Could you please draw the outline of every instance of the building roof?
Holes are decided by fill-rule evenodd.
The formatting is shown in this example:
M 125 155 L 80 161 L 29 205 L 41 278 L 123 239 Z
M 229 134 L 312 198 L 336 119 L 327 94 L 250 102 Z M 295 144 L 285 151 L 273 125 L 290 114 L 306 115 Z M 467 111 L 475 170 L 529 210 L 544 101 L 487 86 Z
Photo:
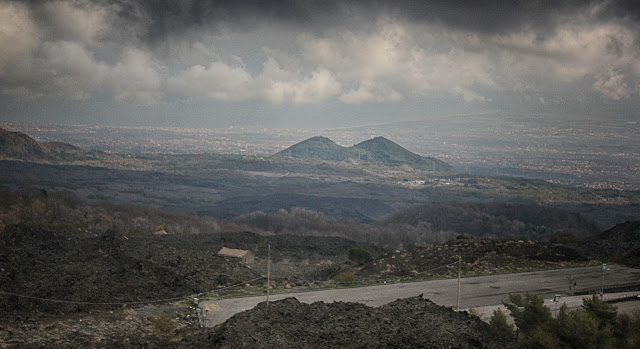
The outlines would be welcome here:
M 222 247 L 220 251 L 219 250 L 218 255 L 223 256 L 236 257 L 241 258 L 247 255 L 247 254 L 251 252 L 247 250 L 234 249 L 223 247 Z

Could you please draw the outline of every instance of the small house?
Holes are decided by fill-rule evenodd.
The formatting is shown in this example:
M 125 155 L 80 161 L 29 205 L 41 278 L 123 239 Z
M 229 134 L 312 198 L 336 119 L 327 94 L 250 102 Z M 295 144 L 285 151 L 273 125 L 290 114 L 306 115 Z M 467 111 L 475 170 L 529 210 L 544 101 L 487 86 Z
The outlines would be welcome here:
M 240 258 L 242 262 L 246 264 L 250 264 L 254 263 L 255 259 L 255 254 L 250 251 L 246 250 L 234 249 L 222 247 L 218 254 L 220 256 L 225 257 Z

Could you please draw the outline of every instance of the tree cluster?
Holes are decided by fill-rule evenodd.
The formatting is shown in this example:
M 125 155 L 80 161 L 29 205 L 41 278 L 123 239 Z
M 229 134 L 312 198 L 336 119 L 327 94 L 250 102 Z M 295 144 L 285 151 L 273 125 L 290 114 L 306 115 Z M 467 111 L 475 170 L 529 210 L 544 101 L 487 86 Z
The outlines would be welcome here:
M 150 233 L 156 231 L 159 225 L 169 232 L 190 234 L 205 232 L 216 232 L 222 230 L 221 221 L 210 217 L 200 217 L 185 213 L 168 211 L 149 207 L 129 204 L 115 204 L 107 202 L 96 204 L 89 203 L 80 199 L 73 193 L 69 191 L 49 192 L 45 190 L 23 189 L 15 192 L 0 187 L 0 232 L 4 226 L 16 224 L 55 230 L 104 232 L 110 229 L 114 229 L 127 234 Z
M 0 230 L 8 224 L 25 224 L 49 229 L 86 230 L 102 232 L 112 228 L 124 233 L 152 233 L 161 225 L 167 233 L 188 234 L 250 231 L 265 235 L 332 236 L 345 238 L 390 249 L 401 249 L 412 246 L 422 246 L 430 244 L 441 244 L 456 236 L 495 237 L 501 238 L 522 236 L 537 237 L 548 236 L 565 225 L 557 226 L 550 224 L 535 223 L 525 207 L 509 205 L 490 209 L 482 205 L 454 203 L 419 206 L 400 211 L 385 221 L 368 223 L 340 220 L 319 212 L 303 208 L 295 208 L 267 213 L 258 211 L 246 214 L 227 220 L 130 204 L 89 203 L 80 199 L 71 191 L 48 192 L 44 190 L 25 189 L 13 191 L 0 187 Z M 574 241 L 576 235 L 567 233 L 553 241 L 564 243 Z M 577 228 L 581 224 L 564 223 Z M 557 218 L 555 214 L 550 214 L 548 219 Z M 540 222 L 544 222 L 547 216 L 543 215 Z M 539 213 L 545 209 L 532 210 Z M 579 235 L 585 235 L 584 229 Z
M 293 208 L 289 211 L 283 210 L 270 213 L 258 211 L 236 217 L 231 222 L 236 225 L 235 230 L 247 230 L 267 234 L 287 234 L 307 236 L 335 236 L 373 244 L 382 247 L 395 249 L 415 245 L 438 244 L 446 242 L 450 238 L 459 234 L 453 231 L 434 231 L 429 224 L 418 224 L 414 226 L 409 224 L 399 223 L 376 222 L 367 224 L 350 221 L 337 220 L 332 217 L 319 212 L 302 208 Z
M 546 240 L 553 236 L 563 234 L 563 242 L 572 237 L 585 237 L 599 232 L 599 227 L 578 214 L 557 208 L 531 204 L 489 203 L 445 202 L 415 206 L 398 212 L 389 217 L 386 222 L 392 224 L 407 224 L 413 226 L 428 224 L 435 231 L 454 231 L 471 235 L 476 237 L 507 238 L 522 237 L 532 240 Z
M 519 340 L 533 347 L 550 349 L 579 348 L 640 348 L 640 311 L 636 311 L 632 315 L 624 314 L 618 314 L 616 307 L 601 300 L 595 295 L 590 298 L 584 298 L 582 309 L 569 310 L 566 304 L 561 306 L 556 317 L 553 316 L 551 310 L 544 305 L 544 300 L 540 297 L 528 293 L 523 296 L 518 294 L 510 294 L 510 302 L 504 304 L 510 312 L 513 317 Z M 491 326 L 504 336 L 512 338 L 516 337 L 514 326 L 507 323 L 506 315 L 497 309 L 490 320 Z

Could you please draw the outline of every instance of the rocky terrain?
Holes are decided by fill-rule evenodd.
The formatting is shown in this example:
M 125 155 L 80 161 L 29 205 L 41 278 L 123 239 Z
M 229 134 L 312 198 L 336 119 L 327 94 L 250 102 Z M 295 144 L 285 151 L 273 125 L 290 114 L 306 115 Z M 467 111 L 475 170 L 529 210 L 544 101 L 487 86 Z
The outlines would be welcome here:
M 586 249 L 580 251 L 574 247 L 546 242 L 515 240 L 503 240 L 470 238 L 463 235 L 442 245 L 431 245 L 423 247 L 416 247 L 392 253 L 364 265 L 353 268 L 358 276 L 363 280 L 382 280 L 386 279 L 399 280 L 420 279 L 438 277 L 457 276 L 458 268 L 458 256 L 462 257 L 462 274 L 467 275 L 477 275 L 497 273 L 508 273 L 557 268 L 563 268 L 587 265 L 593 257 Z
M 152 342 L 162 342 L 162 337 L 157 336 L 157 332 L 148 317 L 137 314 L 133 308 L 122 309 L 104 310 L 95 309 L 91 313 L 75 314 L 71 316 L 34 319 L 28 316 L 19 322 L 4 323 L 0 327 L 0 347 L 23 348 L 78 348 L 101 347 L 105 348 L 122 347 L 143 347 Z M 197 326 L 197 316 L 193 310 L 192 314 L 185 314 L 181 317 L 179 327 L 190 326 Z M 194 321 L 186 321 L 181 318 L 190 318 Z
M 304 285 L 303 280 L 326 280 L 334 274 L 332 264 L 346 262 L 349 249 L 362 245 L 350 240 L 326 237 L 302 237 L 283 235 L 266 237 L 251 233 L 229 233 L 186 235 L 125 234 L 112 230 L 99 234 L 87 231 L 50 230 L 30 226 L 10 225 L 0 231 L 0 291 L 30 297 L 63 300 L 79 303 L 49 302 L 6 295 L 0 298 L 1 318 L 5 321 L 25 319 L 24 313 L 33 317 L 81 312 L 96 309 L 104 310 L 117 308 L 119 304 L 81 304 L 85 303 L 136 303 L 132 306 L 140 306 L 149 301 L 198 294 L 237 284 L 250 288 L 264 284 L 264 280 L 246 282 L 266 274 L 267 246 L 271 244 L 275 286 L 282 284 Z M 220 257 L 216 254 L 222 246 L 251 250 L 258 258 L 257 263 L 247 266 L 236 261 Z M 378 256 L 382 251 L 372 246 L 365 246 Z
M 183 338 L 181 344 L 189 347 L 254 348 L 276 347 L 281 348 L 391 348 L 395 347 L 418 348 L 517 348 L 516 343 L 503 338 L 477 317 L 440 306 L 420 297 L 399 300 L 378 308 L 374 308 L 356 303 L 327 303 L 319 302 L 311 304 L 300 303 L 294 298 L 273 302 L 267 307 L 266 303 L 262 303 L 252 310 L 237 314 L 225 323 L 215 328 L 213 333 L 204 333 Z
M 214 289 L 216 295 L 262 294 L 264 279 L 243 283 L 265 273 L 266 245 L 271 245 L 274 260 L 272 286 L 282 292 L 285 288 L 332 287 L 335 276 L 344 271 L 355 272 L 358 284 L 457 276 L 457 255 L 463 256 L 463 275 L 474 275 L 577 266 L 592 263 L 598 256 L 588 243 L 624 247 L 625 234 L 615 235 L 610 232 L 594 242 L 565 244 L 516 240 L 477 239 L 460 236 L 444 244 L 416 247 L 387 254 L 371 246 L 367 246 L 374 256 L 373 262 L 357 265 L 347 261 L 348 250 L 358 244 L 349 240 L 329 237 L 265 236 L 249 233 L 236 233 L 181 235 L 125 234 L 109 231 L 100 235 L 84 231 L 74 232 L 55 231 L 10 225 L 4 228 L 0 242 L 0 291 L 34 297 L 93 303 L 109 302 L 141 302 L 132 304 L 77 304 L 55 303 L 3 294 L 0 298 L 2 321 L 0 328 L 0 346 L 53 347 L 101 346 L 106 347 L 228 347 L 269 345 L 281 347 L 385 347 L 395 343 L 399 346 L 445 348 L 499 348 L 512 346 L 489 334 L 480 319 L 434 305 L 422 299 L 401 300 L 379 309 L 347 303 L 305 305 L 292 300 L 273 303 L 269 311 L 264 306 L 238 315 L 214 330 L 199 329 L 193 298 L 155 303 L 155 299 L 179 297 Z M 256 252 L 259 262 L 249 267 L 214 255 L 221 246 L 251 249 Z M 151 319 L 166 310 L 171 316 L 171 334 L 162 333 Z M 616 229 L 625 232 L 638 224 L 628 223 Z M 240 283 L 240 287 L 221 289 Z
M 640 267 L 640 221 L 631 222 L 627 222 L 619 224 L 612 228 L 594 237 L 590 238 L 583 242 L 574 244 L 576 248 L 587 253 L 591 253 L 603 260 L 627 265 L 633 267 Z
M 419 296 L 396 301 L 376 309 L 357 303 L 346 303 L 342 302 L 303 304 L 292 298 L 270 303 L 268 308 L 264 302 L 255 308 L 238 314 L 216 328 L 199 328 L 189 321 L 190 314 L 170 311 L 172 326 L 164 332 L 155 327 L 150 319 L 130 309 L 99 312 L 83 317 L 75 317 L 62 320 L 27 321 L 20 325 L 8 325 L 0 329 L 0 345 L 18 348 L 111 347 L 128 348 L 316 348 L 379 348 L 402 347 L 441 348 L 521 348 L 512 340 L 503 338 L 478 317 L 437 305 Z
M 3 321 L 10 321 L 25 317 L 25 313 L 33 317 L 84 312 L 98 308 L 103 310 L 117 308 L 120 303 L 143 303 L 153 300 L 191 295 L 239 283 L 259 277 L 258 273 L 234 261 L 229 261 L 216 255 L 215 247 L 168 237 L 150 235 L 142 237 L 126 236 L 112 230 L 100 235 L 84 232 L 51 231 L 35 228 L 8 226 L 4 230 L 0 244 L 0 291 L 23 296 L 69 301 L 65 302 L 52 302 L 6 295 L 0 298 L 0 308 Z M 113 304 L 87 304 L 83 303 L 117 303 Z
M 416 246 L 407 240 L 406 249 L 390 253 L 371 244 L 330 236 L 312 236 L 315 228 L 305 230 L 309 236 L 293 235 L 303 227 L 321 227 L 329 221 L 325 217 L 312 224 L 308 224 L 315 215 L 310 212 L 298 216 L 285 226 L 275 217 L 262 214 L 226 222 L 182 214 L 171 214 L 133 206 L 91 205 L 72 196 L 38 190 L 30 192 L 2 192 L 0 234 L 0 346 L 55 347 L 80 347 L 93 346 L 116 347 L 194 347 L 208 345 L 231 346 L 220 333 L 198 329 L 194 299 L 204 293 L 210 296 L 223 297 L 264 294 L 267 246 L 271 244 L 273 292 L 298 291 L 321 287 L 343 287 L 346 283 L 338 276 L 349 270 L 356 276 L 348 284 L 365 284 L 457 276 L 457 255 L 463 256 L 463 275 L 473 275 L 568 267 L 618 259 L 633 263 L 637 248 L 637 223 L 625 223 L 596 238 L 581 242 L 554 243 L 512 239 L 506 240 L 476 238 L 460 235 L 444 244 Z M 325 319 L 349 310 L 359 314 L 354 319 L 372 318 L 377 313 L 364 307 L 343 304 L 347 310 L 317 305 L 310 309 L 300 306 L 284 311 L 293 314 L 298 311 Z M 243 265 L 238 261 L 219 257 L 216 253 L 222 246 L 253 250 L 258 260 L 254 265 Z M 250 223 L 262 227 L 262 235 L 246 232 L 204 233 L 220 225 L 240 227 Z M 348 260 L 349 249 L 362 246 L 371 253 L 373 260 L 360 265 Z M 397 309 L 395 315 L 380 315 L 401 332 L 403 312 L 414 313 L 413 306 Z M 334 321 L 332 327 L 319 334 L 329 338 L 341 338 L 351 328 Z M 365 343 L 388 333 L 382 331 L 372 332 L 351 335 Z M 397 338 L 408 346 L 425 342 L 409 333 Z M 167 312 L 171 329 L 167 330 L 154 321 L 163 311 Z M 151 233 L 158 223 L 172 233 L 165 235 Z M 436 342 L 424 344 L 463 347 L 468 344 Z M 269 343 L 284 338 L 275 331 L 276 338 L 263 340 Z M 300 317 L 298 322 L 315 321 Z M 374 231 L 362 230 L 371 236 Z

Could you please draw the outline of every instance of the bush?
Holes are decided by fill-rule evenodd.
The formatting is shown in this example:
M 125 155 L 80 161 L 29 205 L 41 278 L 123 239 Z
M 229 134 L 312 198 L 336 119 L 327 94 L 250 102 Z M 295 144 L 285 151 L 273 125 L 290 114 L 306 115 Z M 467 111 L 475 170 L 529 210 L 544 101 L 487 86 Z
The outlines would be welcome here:
M 174 333 L 176 326 L 173 318 L 170 314 L 164 311 L 154 316 L 150 316 L 149 319 L 155 328 L 158 334 L 162 336 L 168 336 Z
M 362 264 L 368 262 L 372 260 L 372 257 L 369 251 L 362 247 L 357 247 L 349 250 L 349 259 L 355 263 L 358 264 Z
M 550 240 L 551 243 L 558 244 L 564 244 L 571 243 L 579 241 L 578 240 L 574 234 L 569 232 L 565 232 L 557 236 L 552 237 Z
M 352 272 L 346 271 L 338 274 L 335 279 L 338 284 L 341 285 L 346 286 L 350 286 L 356 284 L 358 280 L 358 277 Z

